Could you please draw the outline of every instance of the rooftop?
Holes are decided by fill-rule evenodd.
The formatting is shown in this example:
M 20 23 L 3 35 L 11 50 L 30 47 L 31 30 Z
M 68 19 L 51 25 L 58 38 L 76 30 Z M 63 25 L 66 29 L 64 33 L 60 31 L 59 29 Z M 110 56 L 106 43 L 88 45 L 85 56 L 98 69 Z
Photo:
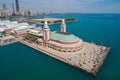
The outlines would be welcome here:
M 78 40 L 79 38 L 72 34 L 67 33 L 63 33 L 54 31 L 55 32 L 51 32 L 51 36 L 50 34 L 51 39 L 57 40 L 63 42 L 74 42 Z
M 2 32 L 6 29 L 11 28 L 16 31 L 21 32 L 28 29 L 34 28 L 34 26 L 30 25 L 27 23 L 18 23 L 17 21 L 13 21 L 5 20 L 4 21 L 0 21 L 0 32 Z

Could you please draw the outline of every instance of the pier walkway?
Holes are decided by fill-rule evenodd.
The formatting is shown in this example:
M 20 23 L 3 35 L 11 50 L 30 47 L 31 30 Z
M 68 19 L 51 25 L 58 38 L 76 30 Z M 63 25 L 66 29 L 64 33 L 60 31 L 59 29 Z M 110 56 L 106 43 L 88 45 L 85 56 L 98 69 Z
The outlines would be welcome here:
M 105 47 L 103 46 L 99 46 L 95 44 L 91 43 L 83 42 L 83 46 L 84 45 L 81 51 L 75 52 L 60 52 L 53 49 L 49 48 L 48 47 L 39 45 L 34 43 L 30 43 L 27 41 L 20 40 L 19 42 L 26 45 L 39 51 L 44 53 L 45 54 L 50 56 L 65 63 L 75 67 L 84 71 L 93 76 L 96 76 L 99 71 L 99 70 L 103 63 L 110 49 L 110 48 Z

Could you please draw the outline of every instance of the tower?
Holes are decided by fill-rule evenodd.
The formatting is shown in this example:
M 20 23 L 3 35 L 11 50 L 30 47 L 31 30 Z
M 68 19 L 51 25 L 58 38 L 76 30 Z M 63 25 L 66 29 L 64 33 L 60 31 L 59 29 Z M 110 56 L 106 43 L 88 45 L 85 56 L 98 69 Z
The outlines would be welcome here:
M 12 3 L 12 7 L 13 11 L 12 15 L 15 16 L 15 8 L 14 3 Z
M 61 28 L 61 32 L 66 32 L 66 26 L 64 18 L 62 21 Z
M 7 5 L 5 4 L 3 4 L 3 10 L 7 10 Z
M 20 10 L 19 5 L 19 4 L 18 0 L 15 1 L 16 5 L 16 11 L 19 12 L 19 8 Z
M 44 41 L 48 41 L 50 38 L 50 31 L 47 21 L 45 20 L 43 32 L 43 39 Z

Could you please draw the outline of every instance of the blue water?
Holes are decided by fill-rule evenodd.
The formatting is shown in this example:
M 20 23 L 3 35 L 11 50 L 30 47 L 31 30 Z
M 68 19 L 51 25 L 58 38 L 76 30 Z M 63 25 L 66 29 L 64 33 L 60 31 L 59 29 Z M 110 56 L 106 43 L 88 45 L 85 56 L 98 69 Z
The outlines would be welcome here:
M 76 22 L 66 23 L 67 27 L 67 32 L 72 33 L 81 38 L 85 41 L 90 42 L 96 42 L 94 43 L 99 44 L 103 43 L 103 45 L 112 47 L 111 48 L 111 50 L 97 77 L 95 78 L 88 75 L 81 71 L 59 61 L 41 53 L 37 51 L 19 43 L 16 43 L 1 47 L 0 48 L 0 80 L 114 80 L 120 80 L 120 55 L 120 14 L 58 14 L 54 15 L 47 15 L 47 17 L 62 18 L 76 18 L 77 21 Z M 54 25 L 50 25 L 50 29 L 53 31 L 54 30 L 58 30 L 60 29 L 60 25 L 58 24 Z M 38 18 L 42 16 L 37 16 Z

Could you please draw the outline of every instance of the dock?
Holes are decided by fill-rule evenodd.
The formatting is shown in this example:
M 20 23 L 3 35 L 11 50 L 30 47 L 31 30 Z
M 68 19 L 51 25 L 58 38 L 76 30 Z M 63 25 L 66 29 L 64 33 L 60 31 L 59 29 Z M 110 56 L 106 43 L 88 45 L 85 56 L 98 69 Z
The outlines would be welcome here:
M 102 45 L 98 45 L 94 43 L 89 43 L 84 41 L 80 38 L 79 38 L 73 34 L 66 32 L 66 27 L 65 20 L 63 19 L 49 18 L 45 19 L 47 18 L 43 19 L 38 19 L 32 20 L 37 22 L 41 21 L 41 23 L 44 23 L 44 28 L 42 29 L 37 29 L 35 25 L 29 25 L 28 23 L 24 23 L 12 22 L 8 21 L 11 26 L 11 24 L 13 25 L 10 29 L 7 22 L 1 21 L 2 25 L 1 31 L 2 29 L 3 33 L 5 32 L 5 34 L 1 36 L 0 41 L 0 45 L 7 45 L 15 42 L 19 42 L 32 48 L 54 58 L 67 64 L 74 67 L 79 69 L 95 77 L 99 71 L 101 66 L 103 65 L 104 61 L 106 58 L 110 50 L 110 48 Z M 51 23 L 61 22 L 60 29 L 60 31 L 50 31 L 49 25 L 47 24 L 51 22 L 53 22 Z M 19 25 L 20 24 L 22 26 L 17 27 L 17 29 L 13 27 L 17 25 L 15 24 Z M 6 28 L 5 26 L 7 26 L 7 30 Z
M 110 48 L 102 46 L 100 46 L 95 44 L 84 42 L 83 41 L 84 46 L 82 50 L 78 52 L 74 52 L 70 53 L 62 52 L 57 51 L 45 46 L 43 46 L 33 43 L 31 43 L 27 42 L 29 41 L 19 40 L 19 42 L 32 48 L 45 54 L 54 58 L 67 64 L 74 67 L 79 69 L 91 75 L 92 76 L 96 77 L 107 56 L 109 52 Z

